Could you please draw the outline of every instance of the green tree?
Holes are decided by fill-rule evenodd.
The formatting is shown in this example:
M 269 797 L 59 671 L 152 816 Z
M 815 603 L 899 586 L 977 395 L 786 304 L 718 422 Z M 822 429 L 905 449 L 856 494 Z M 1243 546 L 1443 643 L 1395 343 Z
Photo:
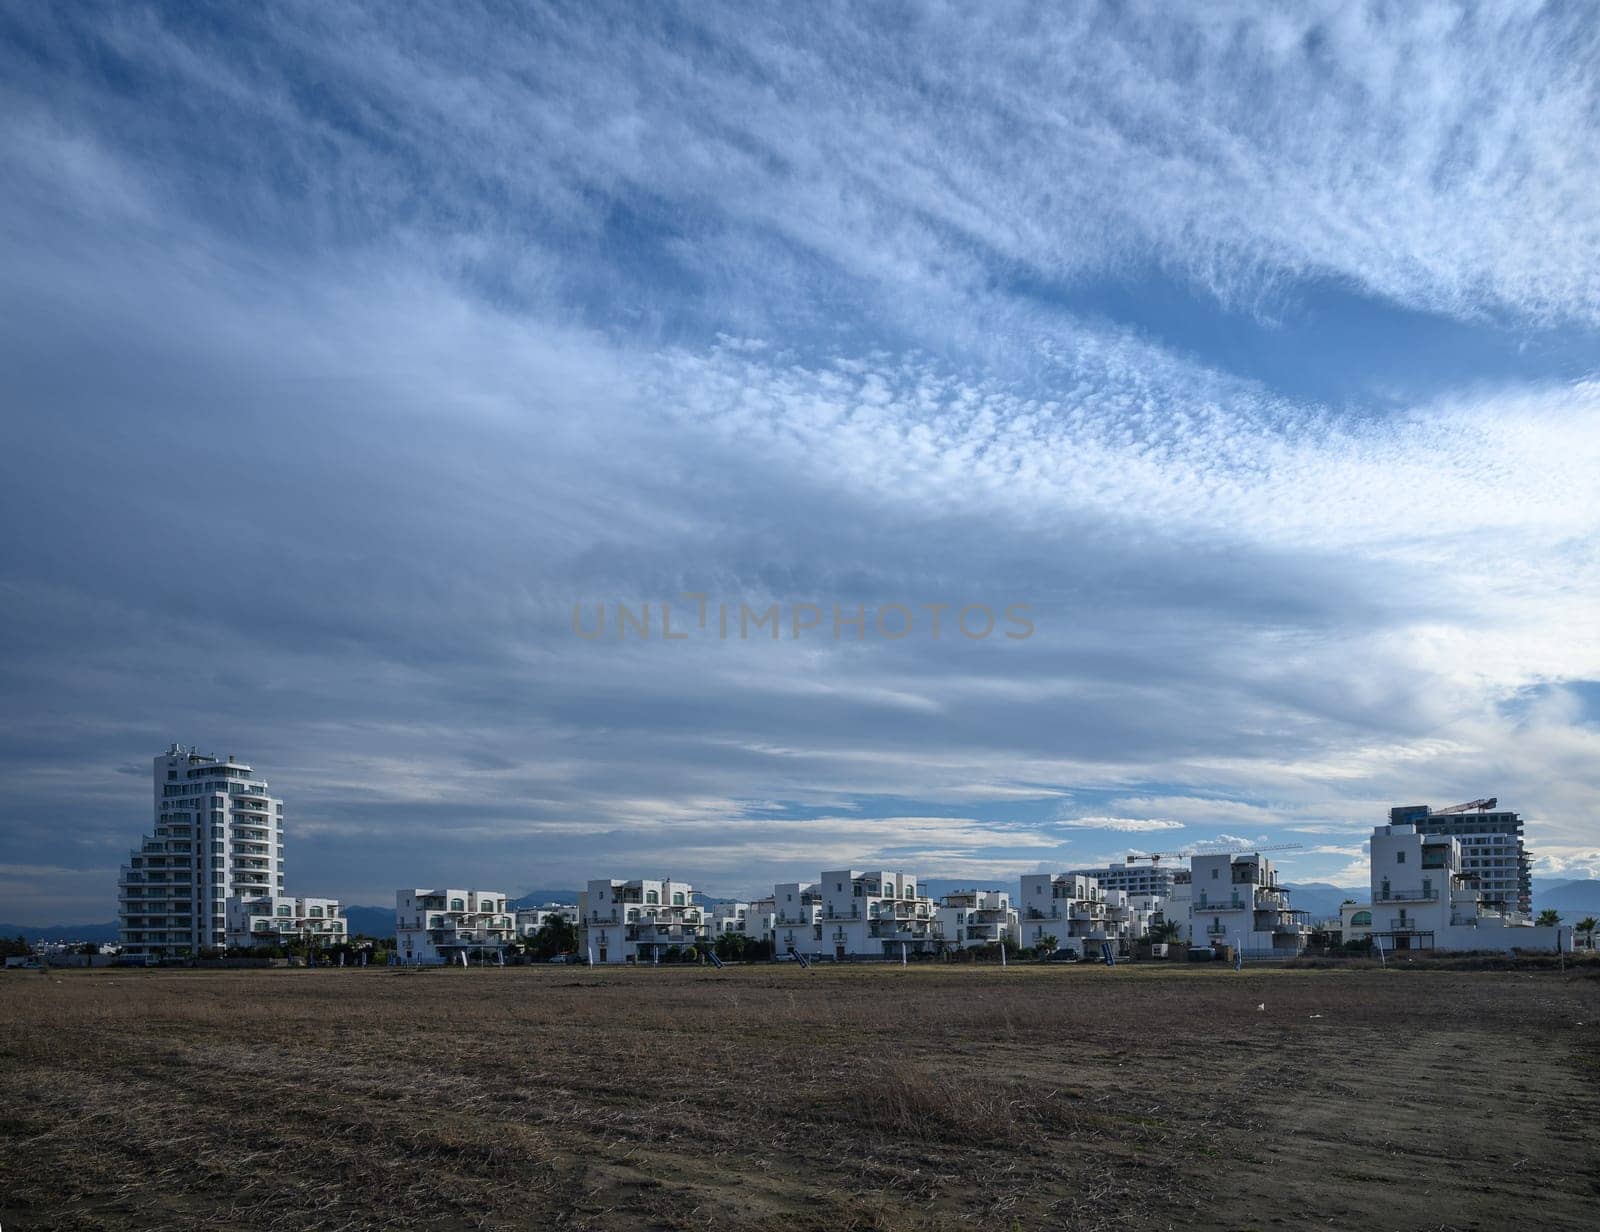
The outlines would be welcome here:
M 1586 948 L 1594 950 L 1594 935 L 1597 928 L 1600 924 L 1594 916 L 1588 916 L 1576 923 L 1574 927 L 1577 933 L 1586 938 Z
M 544 962 L 557 955 L 576 952 L 578 944 L 577 930 L 575 925 L 559 914 L 547 917 L 528 943 L 527 950 L 536 961 Z
M 1176 920 L 1164 920 L 1151 926 L 1148 935 L 1151 942 L 1174 944 L 1180 942 L 1182 929 Z
M 1553 927 L 1559 925 L 1561 917 L 1555 909 L 1546 909 L 1540 912 L 1536 920 L 1536 924 L 1541 927 Z

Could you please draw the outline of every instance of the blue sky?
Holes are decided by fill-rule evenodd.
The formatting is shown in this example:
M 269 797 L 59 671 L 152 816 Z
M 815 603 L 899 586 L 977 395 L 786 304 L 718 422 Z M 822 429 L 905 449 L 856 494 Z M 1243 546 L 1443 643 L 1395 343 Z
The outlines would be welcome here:
M 288 801 L 290 888 L 383 903 L 400 884 L 573 885 L 589 875 L 674 875 L 731 894 L 850 862 L 984 882 L 1216 839 L 1303 844 L 1282 859 L 1292 877 L 1359 884 L 1364 835 L 1390 803 L 1496 796 L 1527 815 L 1542 874 L 1599 875 L 1600 195 L 1600 37 L 1581 11 L 1532 5 L 1081 6 L 1046 15 L 1018 7 L 444 6 L 308 6 L 11 6 L 0 12 L 0 337 L 6 441 L 0 471 L 0 920 L 109 919 L 117 867 L 148 823 L 148 759 L 173 740 L 251 759 Z M 737 604 L 1030 603 L 1031 639 L 582 641 L 570 628 L 573 602 L 661 602 L 689 591 Z

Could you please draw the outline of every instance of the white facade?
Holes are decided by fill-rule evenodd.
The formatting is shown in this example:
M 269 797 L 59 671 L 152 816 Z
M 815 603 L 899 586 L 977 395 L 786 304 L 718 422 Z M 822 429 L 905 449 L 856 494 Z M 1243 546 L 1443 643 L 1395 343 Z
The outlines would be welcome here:
M 751 941 L 769 942 L 773 941 L 776 912 L 776 900 L 774 896 L 750 901 L 746 915 L 745 934 Z
M 859 958 L 897 958 L 905 954 L 935 952 L 938 943 L 932 901 L 918 892 L 918 878 L 911 874 L 883 871 L 834 870 L 822 872 L 817 886 L 821 909 L 817 922 L 821 930 L 821 952 L 839 960 Z
M 749 903 L 735 900 L 717 900 L 706 905 L 702 908 L 707 939 L 714 943 L 718 937 L 730 934 L 748 935 L 746 930 L 751 908 Z
M 775 954 L 782 956 L 794 951 L 808 958 L 820 958 L 824 956 L 823 928 L 822 923 L 823 901 L 819 882 L 781 883 L 774 886 L 771 933 Z
M 1192 895 L 1192 880 L 1189 870 L 1179 870 L 1175 875 L 1171 891 L 1162 907 L 1163 922 L 1176 925 L 1179 934 L 1173 943 L 1189 946 L 1193 944 Z
M 227 899 L 284 894 L 283 802 L 268 794 L 268 786 L 249 767 L 230 756 L 225 760 L 174 745 L 153 761 L 154 828 L 123 866 L 119 879 L 119 937 L 125 954 L 175 957 L 227 944 Z
M 1029 948 L 1053 944 L 1055 951 L 1065 950 L 1091 956 L 1098 952 L 1102 943 L 1115 937 L 1108 929 L 1105 892 L 1094 877 L 1078 873 L 1024 875 L 1021 879 L 1018 909 L 1022 946 Z
M 1014 948 L 1019 945 L 1020 930 L 1017 912 L 1011 903 L 1011 895 L 1003 890 L 974 890 L 953 892 L 940 899 L 936 912 L 939 936 L 946 946 L 957 948 L 977 948 L 1003 942 Z
M 1370 903 L 1346 903 L 1341 906 L 1341 937 L 1344 942 L 1369 940 L 1373 932 L 1374 914 Z
M 270 944 L 286 945 L 301 940 L 313 946 L 326 947 L 344 942 L 347 938 L 338 900 L 323 898 L 301 898 L 277 895 L 247 897 L 235 896 L 226 899 L 227 945 L 230 950 Z
M 426 965 L 456 962 L 466 956 L 497 952 L 513 939 L 516 932 L 515 913 L 508 912 L 505 893 L 493 890 L 441 889 L 399 889 L 396 894 L 396 953 L 401 963 Z
M 565 919 L 575 927 L 579 924 L 580 912 L 578 905 L 550 902 L 531 908 L 518 909 L 515 913 L 515 931 L 517 936 L 526 939 L 534 936 L 548 919 L 555 918 Z
M 598 964 L 658 961 L 672 949 L 698 948 L 706 939 L 705 911 L 695 903 L 691 884 L 670 879 L 591 880 L 580 898 L 580 950 Z
M 1164 896 L 1131 894 L 1121 889 L 1105 889 L 1106 929 L 1108 937 L 1116 939 L 1120 953 L 1131 953 L 1133 945 L 1147 936 L 1154 921 L 1163 919 L 1167 901 Z
M 1277 872 L 1268 858 L 1258 853 L 1238 855 L 1218 854 L 1192 856 L 1190 872 L 1190 929 L 1192 945 L 1233 945 L 1249 953 L 1298 954 L 1303 950 L 1309 930 L 1308 913 L 1291 908 L 1288 890 L 1279 884 Z
M 1100 868 L 1085 868 L 1069 870 L 1069 875 L 1093 877 L 1103 890 L 1122 890 L 1132 898 L 1145 897 L 1164 898 L 1170 896 L 1176 878 L 1182 870 L 1162 865 L 1158 857 L 1128 856 L 1124 863 Z
M 1393 823 L 1374 827 L 1370 858 L 1371 902 L 1345 906 L 1346 929 L 1363 912 L 1369 913 L 1368 935 L 1386 951 L 1425 949 L 1454 951 L 1571 948 L 1571 929 L 1566 927 L 1536 927 L 1518 909 L 1501 909 L 1503 889 L 1497 884 L 1495 906 L 1485 904 L 1481 871 L 1469 867 L 1462 841 L 1453 835 L 1427 832 L 1427 826 Z
M 1435 813 L 1428 805 L 1398 806 L 1389 810 L 1389 824 L 1413 824 L 1419 833 L 1455 837 L 1460 841 L 1460 871 L 1476 875 L 1481 899 L 1487 909 L 1518 916 L 1532 916 L 1532 856 L 1525 846 L 1523 818 L 1516 812 L 1493 807 L 1499 801 L 1483 800 L 1481 808 L 1460 808 Z

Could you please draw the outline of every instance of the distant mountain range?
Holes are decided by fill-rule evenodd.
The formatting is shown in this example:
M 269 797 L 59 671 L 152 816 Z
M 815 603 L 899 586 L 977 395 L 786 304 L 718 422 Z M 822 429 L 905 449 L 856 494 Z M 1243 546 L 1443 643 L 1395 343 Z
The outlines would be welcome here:
M 38 926 L 0 923 L 0 936 L 11 940 L 20 935 L 31 941 L 78 941 L 115 942 L 120 934 L 117 921 L 107 923 L 97 924 Z
M 1533 883 L 1533 903 L 1535 911 L 1554 909 L 1561 913 L 1565 922 L 1569 923 L 1588 915 L 1600 915 L 1600 880 L 1573 880 L 1535 879 Z
M 1533 898 L 1535 912 L 1551 908 L 1559 912 L 1567 924 L 1589 915 L 1600 916 L 1600 879 L 1534 879 Z M 1292 906 L 1308 911 L 1314 920 L 1336 918 L 1345 899 L 1365 900 L 1368 888 L 1343 888 L 1327 883 L 1308 882 L 1289 885 Z M 29 940 L 115 942 L 118 937 L 118 924 L 113 921 L 107 923 L 45 926 L 0 923 L 0 937 L 13 938 L 20 935 Z M 344 908 L 349 933 L 377 937 L 393 937 L 395 929 L 394 908 L 353 905 Z M 569 889 L 535 889 L 507 903 L 512 910 L 554 902 L 577 903 L 579 891 Z M 928 878 L 922 881 L 921 891 L 935 898 L 966 888 L 998 888 L 985 881 Z

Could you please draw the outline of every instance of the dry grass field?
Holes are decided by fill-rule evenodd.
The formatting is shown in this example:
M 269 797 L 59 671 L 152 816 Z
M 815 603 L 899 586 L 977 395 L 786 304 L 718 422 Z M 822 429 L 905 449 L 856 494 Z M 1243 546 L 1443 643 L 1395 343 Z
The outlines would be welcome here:
M 16 1230 L 117 1228 L 744 1229 L 819 1230 L 1213 1228 L 1467 1229 L 1595 1227 L 1600 1201 L 1600 981 L 1592 973 L 1248 970 L 1146 965 L 1137 967 L 645 970 L 95 971 L 0 975 L 0 1228 Z

